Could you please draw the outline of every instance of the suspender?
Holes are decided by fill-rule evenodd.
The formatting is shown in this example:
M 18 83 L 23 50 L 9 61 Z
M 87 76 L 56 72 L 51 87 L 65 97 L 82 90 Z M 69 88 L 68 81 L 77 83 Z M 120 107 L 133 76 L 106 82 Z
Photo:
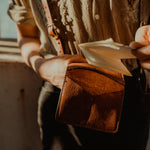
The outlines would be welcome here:
M 46 0 L 41 0 L 42 2 L 43 7 L 45 12 L 45 15 L 47 19 L 47 23 L 48 31 L 49 35 L 54 37 L 56 40 L 58 44 L 58 47 L 57 54 L 60 55 L 64 54 L 62 44 L 60 39 L 54 26 L 50 10 L 48 5 L 48 1 Z

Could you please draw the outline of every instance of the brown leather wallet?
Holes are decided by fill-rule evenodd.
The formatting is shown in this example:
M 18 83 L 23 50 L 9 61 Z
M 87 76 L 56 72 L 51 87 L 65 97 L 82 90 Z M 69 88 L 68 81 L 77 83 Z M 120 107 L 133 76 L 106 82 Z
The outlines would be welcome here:
M 73 63 L 68 66 L 63 87 L 60 96 L 56 112 L 56 120 L 62 123 L 69 124 L 82 127 L 100 131 L 104 132 L 115 133 L 118 131 L 119 124 L 121 115 L 123 101 L 124 95 L 124 86 L 125 82 L 122 74 L 117 73 L 104 69 L 90 65 L 86 63 Z

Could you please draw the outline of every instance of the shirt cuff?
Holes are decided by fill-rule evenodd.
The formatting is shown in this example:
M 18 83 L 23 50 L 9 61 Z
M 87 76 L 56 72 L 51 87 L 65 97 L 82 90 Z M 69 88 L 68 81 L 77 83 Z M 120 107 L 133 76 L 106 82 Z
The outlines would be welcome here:
M 30 6 L 23 6 L 15 4 L 13 2 L 9 4 L 8 11 L 7 10 L 8 14 L 13 21 L 18 24 L 25 25 L 30 25 L 34 26 L 36 25 L 34 20 Z

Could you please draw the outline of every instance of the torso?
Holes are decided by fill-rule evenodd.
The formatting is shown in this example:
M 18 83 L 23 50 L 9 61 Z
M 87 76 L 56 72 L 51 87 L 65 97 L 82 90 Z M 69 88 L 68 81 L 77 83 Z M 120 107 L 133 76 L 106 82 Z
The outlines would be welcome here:
M 61 32 L 62 41 L 63 41 L 63 37 L 68 43 L 70 51 L 73 53 L 79 52 L 78 45 L 80 43 L 92 41 L 103 40 L 110 38 L 114 38 L 114 41 L 119 42 L 124 44 L 128 44 L 133 40 L 134 40 L 135 31 L 136 31 L 139 25 L 139 18 L 138 20 L 139 14 L 138 10 L 139 6 L 139 0 L 136 0 L 136 1 L 132 7 L 126 0 L 119 1 L 117 0 L 83 0 L 85 1 L 78 0 L 74 1 L 70 0 L 51 0 L 50 4 L 55 6 L 55 9 L 51 9 L 52 14 L 54 18 L 53 19 L 53 20 L 57 20 L 58 19 L 56 18 L 61 18 L 61 23 L 57 23 L 57 21 L 55 22 L 56 25 L 59 30 L 63 30 L 63 32 Z M 54 14 L 53 15 L 53 10 L 55 10 Z M 60 14 L 57 17 L 56 14 Z
M 81 43 L 93 41 L 104 40 L 110 38 L 117 42 L 127 45 L 134 40 L 135 33 L 140 24 L 139 17 L 139 0 L 134 1 L 133 6 L 126 0 L 120 0 L 122 1 L 114 0 L 78 0 L 74 1 L 70 0 L 49 0 L 52 14 L 54 22 L 56 26 L 60 32 L 60 36 L 63 44 L 65 53 L 76 54 L 81 54 L 78 44 Z

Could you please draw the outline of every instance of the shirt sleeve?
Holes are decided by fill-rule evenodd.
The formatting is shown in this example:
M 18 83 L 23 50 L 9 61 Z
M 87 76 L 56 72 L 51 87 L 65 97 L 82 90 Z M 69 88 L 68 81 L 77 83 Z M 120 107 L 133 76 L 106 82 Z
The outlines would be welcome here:
M 35 21 L 32 14 L 31 8 L 29 2 L 29 0 L 12 0 L 9 5 L 8 9 L 7 13 L 8 11 L 8 14 L 12 20 L 18 24 L 29 25 L 33 25 L 33 26 L 35 25 Z

